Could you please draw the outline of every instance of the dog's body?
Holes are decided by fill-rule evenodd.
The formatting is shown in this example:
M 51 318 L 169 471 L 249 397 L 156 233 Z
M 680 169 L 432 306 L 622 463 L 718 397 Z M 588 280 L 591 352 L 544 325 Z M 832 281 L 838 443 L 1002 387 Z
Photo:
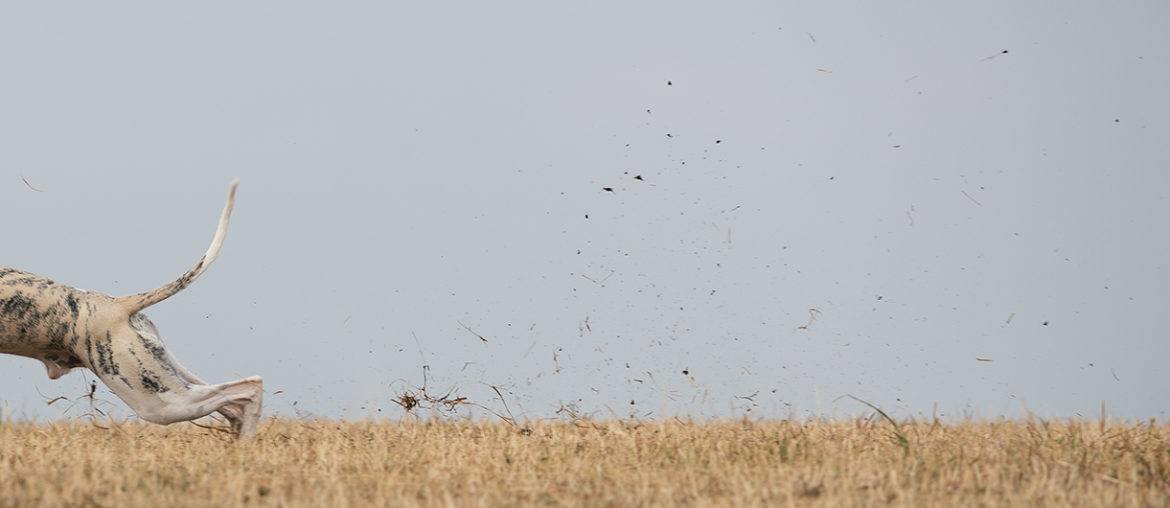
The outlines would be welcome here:
M 262 380 L 258 376 L 216 385 L 208 385 L 180 365 L 164 345 L 154 324 L 140 311 L 181 291 L 203 273 L 214 260 L 224 240 L 238 182 L 233 182 L 214 240 L 207 252 L 193 268 L 172 283 L 149 292 L 119 297 L 73 288 L 36 275 L 0 266 L 0 352 L 38 359 L 44 363 L 50 378 L 56 379 L 77 367 L 89 368 L 142 419 L 161 424 L 192 420 L 217 411 L 227 418 L 238 436 L 246 439 L 255 433 L 262 406 Z

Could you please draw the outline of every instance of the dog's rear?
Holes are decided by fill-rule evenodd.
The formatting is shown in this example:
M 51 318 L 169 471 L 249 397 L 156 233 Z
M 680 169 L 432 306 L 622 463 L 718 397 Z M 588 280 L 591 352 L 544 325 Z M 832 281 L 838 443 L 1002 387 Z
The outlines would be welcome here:
M 157 328 L 141 311 L 174 295 L 186 288 L 208 269 L 216 258 L 224 242 L 233 208 L 238 180 L 233 180 L 212 241 L 207 251 L 193 267 L 174 281 L 151 291 L 115 298 L 113 303 L 125 316 L 121 330 L 129 341 L 134 341 L 151 355 L 147 360 L 132 354 L 138 366 L 135 378 L 131 380 L 114 372 L 105 373 L 117 377 L 120 382 L 106 384 L 133 408 L 130 399 L 138 401 L 141 408 L 134 408 L 141 418 L 161 424 L 192 420 L 217 411 L 230 421 L 234 431 L 242 438 L 247 438 L 254 434 L 262 408 L 262 379 L 256 376 L 217 385 L 209 385 L 184 368 L 164 346 Z
M 154 324 L 140 311 L 177 293 L 188 286 L 206 270 L 216 258 L 225 238 L 238 181 L 233 181 L 217 230 L 210 247 L 198 263 L 175 281 L 151 291 L 115 298 L 99 293 L 75 289 L 26 272 L 0 267 L 0 353 L 10 353 L 39 359 L 44 363 L 50 377 L 55 379 L 75 367 L 88 367 L 142 419 L 161 424 L 192 420 L 217 411 L 226 417 L 239 437 L 248 438 L 255 433 L 262 406 L 262 380 L 258 376 L 216 385 L 208 385 L 182 366 L 165 347 Z

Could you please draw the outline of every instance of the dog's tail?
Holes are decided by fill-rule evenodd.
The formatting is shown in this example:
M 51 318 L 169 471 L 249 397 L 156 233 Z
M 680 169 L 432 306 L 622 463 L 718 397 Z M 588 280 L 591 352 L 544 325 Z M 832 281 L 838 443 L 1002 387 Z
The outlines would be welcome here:
M 168 284 L 150 291 L 116 298 L 115 301 L 129 314 L 133 314 L 170 297 L 184 289 L 205 272 L 215 259 L 225 239 L 234 202 L 235 193 L 238 183 L 238 179 L 232 182 L 227 200 L 220 217 L 217 230 L 210 246 L 199 262 L 179 278 Z

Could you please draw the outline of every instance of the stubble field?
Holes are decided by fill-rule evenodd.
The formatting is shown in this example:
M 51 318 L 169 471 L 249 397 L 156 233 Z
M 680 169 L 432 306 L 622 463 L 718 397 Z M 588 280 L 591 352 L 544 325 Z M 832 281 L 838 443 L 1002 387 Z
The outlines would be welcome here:
M 906 423 L 896 426 L 877 418 L 840 422 L 757 421 L 687 422 L 675 420 L 659 423 L 606 421 L 532 422 L 514 425 L 504 422 L 266 421 L 253 441 L 236 444 L 222 432 L 185 424 L 164 427 L 141 423 L 3 424 L 0 428 L 0 506 L 519 506 L 842 506 L 1170 506 L 1170 425 L 1153 422 L 1134 424 L 1032 420 L 1020 422 Z

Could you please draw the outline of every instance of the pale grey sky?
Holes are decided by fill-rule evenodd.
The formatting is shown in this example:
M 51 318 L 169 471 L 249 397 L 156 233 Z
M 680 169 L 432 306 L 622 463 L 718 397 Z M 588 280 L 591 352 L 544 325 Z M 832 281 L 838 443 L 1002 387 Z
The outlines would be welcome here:
M 840 395 L 860 396 L 897 416 L 1095 416 L 1104 404 L 1120 418 L 1167 417 L 1168 342 L 1161 315 L 1170 305 L 1170 35 L 1170 3 L 840 3 L 805 7 L 773 3 L 389 3 L 12 4 L 0 12 L 0 197 L 7 218 L 1 263 L 116 296 L 155 288 L 184 272 L 208 246 L 230 179 L 241 179 L 232 227 L 218 262 L 190 289 L 148 311 L 179 360 L 209 382 L 264 375 L 267 414 L 348 417 L 402 415 L 391 398 L 422 381 L 422 364 L 430 365 L 430 384 L 501 411 L 490 385 L 499 386 L 516 416 L 552 417 L 563 404 L 601 416 L 850 416 L 868 409 Z M 61 394 L 77 401 L 94 376 L 81 370 L 52 382 L 35 360 L 0 356 L 0 411 L 12 418 L 58 416 L 69 407 L 44 401 Z

